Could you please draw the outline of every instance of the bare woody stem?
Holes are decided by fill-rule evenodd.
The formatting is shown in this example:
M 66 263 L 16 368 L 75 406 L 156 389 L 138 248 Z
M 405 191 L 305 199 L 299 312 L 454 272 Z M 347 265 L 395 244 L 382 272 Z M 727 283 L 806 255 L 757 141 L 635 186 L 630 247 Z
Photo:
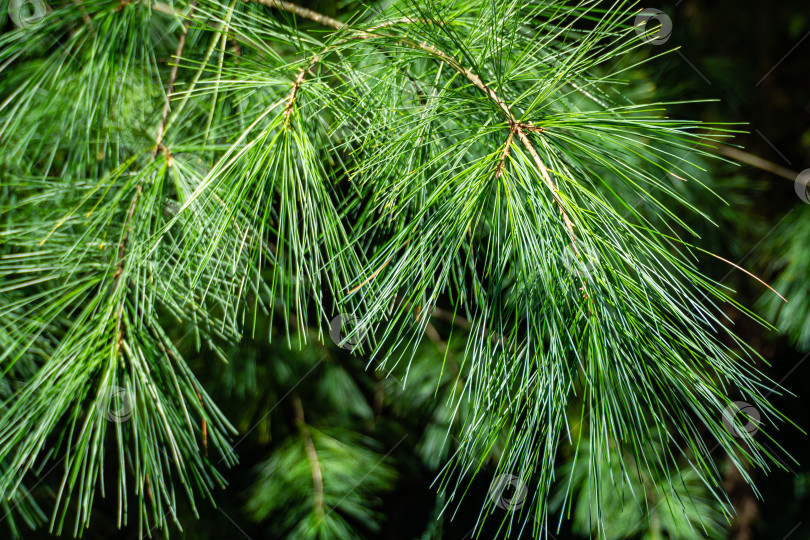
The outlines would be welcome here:
M 123 271 L 127 244 L 131 225 L 131 221 L 133 217 L 139 200 L 142 193 L 142 187 L 137 184 L 135 194 L 132 199 L 124 223 L 124 231 L 119 246 L 117 257 L 117 267 L 113 277 L 114 280 L 118 280 Z
M 737 148 L 718 143 L 716 143 L 715 151 L 719 154 L 771 173 L 791 181 L 795 181 L 798 175 L 798 173 L 772 162 Z
M 294 13 L 300 16 L 338 30 L 348 27 L 340 21 L 294 4 L 277 0 L 254 0 L 263 5 Z M 302 84 L 306 73 L 312 69 L 323 57 L 329 49 L 346 42 L 349 38 L 345 38 L 326 48 L 320 53 L 313 57 L 301 71 L 297 77 L 290 92 L 284 113 L 284 124 L 288 129 L 290 126 L 290 118 L 293 111 L 295 100 Z M 405 18 L 373 27 L 369 32 L 360 32 L 352 37 L 359 39 L 367 39 L 373 36 L 372 32 L 377 29 L 392 25 L 416 22 L 411 19 Z M 424 96 L 418 84 L 406 73 L 417 93 Z
M 425 43 L 409 42 L 402 42 L 417 49 L 427 52 L 445 62 L 461 74 L 486 95 L 505 113 L 510 125 L 516 121 L 509 108 L 504 101 L 473 72 L 460 64 L 456 59 L 432 46 Z M 283 0 L 252 0 L 262 5 L 285 11 L 337 30 L 350 29 L 345 23 L 314 11 Z M 374 33 L 375 30 L 399 24 L 406 24 L 414 21 L 410 19 L 401 19 L 379 25 L 367 31 L 356 31 L 353 37 L 360 39 L 368 39 L 376 37 L 392 37 Z
M 501 158 L 496 168 L 495 175 L 496 178 L 500 178 L 502 174 L 506 161 L 509 155 L 512 142 L 517 128 L 517 124 L 512 124 L 509 135 L 505 144 L 504 147 Z

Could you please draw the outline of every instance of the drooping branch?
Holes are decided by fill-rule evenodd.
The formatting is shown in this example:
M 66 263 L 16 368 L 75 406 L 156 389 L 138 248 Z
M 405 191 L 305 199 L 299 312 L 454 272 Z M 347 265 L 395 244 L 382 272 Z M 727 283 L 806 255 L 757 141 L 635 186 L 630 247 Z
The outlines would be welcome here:
M 393 23 L 406 24 L 413 21 L 409 19 L 400 19 L 384 25 L 379 25 L 368 30 L 354 30 L 343 22 L 306 8 L 281 0 L 248 0 L 273 8 L 292 13 L 298 16 L 337 30 L 342 30 L 346 29 L 352 32 L 355 39 L 368 39 L 380 37 L 398 39 L 394 36 L 376 33 L 376 30 L 397 25 Z M 428 53 L 446 63 L 466 78 L 493 101 L 505 114 L 510 124 L 517 121 L 504 101 L 471 70 L 465 67 L 456 59 L 433 46 L 426 43 L 412 42 L 408 40 L 399 40 L 400 43 Z
M 165 134 L 166 123 L 170 109 L 170 101 L 174 91 L 174 87 L 178 75 L 179 67 L 179 59 L 183 52 L 185 46 L 190 20 L 185 23 L 174 57 L 178 62 L 173 67 L 170 73 L 166 88 L 166 98 L 159 123 L 153 155 L 153 160 L 159 151 L 163 151 L 169 160 L 169 154 L 168 149 L 161 143 Z M 127 243 L 131 226 L 131 222 L 142 194 L 142 187 L 140 184 L 136 186 L 136 192 L 132 200 L 125 220 L 122 238 L 119 245 L 117 267 L 114 276 L 114 280 L 118 279 L 123 271 Z M 197 3 L 193 2 L 192 7 Z
M 170 73 L 166 89 L 166 97 L 156 138 L 156 144 L 153 156 L 156 156 L 158 151 L 162 149 L 165 153 L 165 148 L 162 144 L 163 137 L 165 136 L 166 126 L 171 106 L 171 100 L 179 70 L 179 62 L 186 44 L 186 40 L 191 20 L 189 18 L 183 26 L 183 30 L 174 56 L 175 62 Z M 191 2 L 191 8 L 192 10 L 197 2 Z

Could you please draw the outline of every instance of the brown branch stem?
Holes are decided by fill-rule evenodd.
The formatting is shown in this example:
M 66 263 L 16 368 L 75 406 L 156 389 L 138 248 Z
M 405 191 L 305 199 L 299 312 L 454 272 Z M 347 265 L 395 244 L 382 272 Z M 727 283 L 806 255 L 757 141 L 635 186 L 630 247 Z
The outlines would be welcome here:
M 138 183 L 135 188 L 135 193 L 130 204 L 123 226 L 123 231 L 117 255 L 116 269 L 111 280 L 116 283 L 124 272 L 126 249 L 131 229 L 131 224 L 143 191 L 142 185 Z M 170 100 L 178 74 L 179 64 L 176 64 L 171 71 L 167 87 L 167 95 L 158 130 L 155 147 L 152 157 L 153 161 L 161 149 L 167 157 L 167 163 L 171 166 L 171 157 L 167 148 L 161 143 L 165 132 L 165 125 L 168 114 Z M 116 355 L 120 354 L 123 342 L 123 330 L 121 322 L 122 303 L 116 311 Z M 190 20 L 184 26 L 175 56 L 178 60 L 185 46 Z
M 165 128 L 166 122 L 170 108 L 170 100 L 174 90 L 174 85 L 178 76 L 179 64 L 175 64 L 171 71 L 167 85 L 166 98 L 159 126 L 153 155 L 153 159 L 161 149 L 166 155 L 168 160 L 170 155 L 168 149 L 162 144 L 162 140 L 165 133 Z M 114 280 L 118 280 L 123 271 L 124 262 L 129 234 L 132 220 L 142 193 L 142 186 L 138 184 L 127 214 L 124 224 L 123 235 L 119 246 L 117 267 L 114 276 Z M 185 46 L 190 21 L 186 22 L 174 58 L 179 59 Z
M 134 215 L 139 199 L 142 193 L 142 187 L 137 184 L 135 194 L 132 199 L 124 224 L 124 228 L 122 238 L 119 244 L 117 267 L 113 277 L 114 281 L 118 279 L 123 271 L 124 262 L 126 250 L 130 229 L 131 220 Z
M 559 209 L 576 255 L 579 259 L 580 254 L 576 244 L 576 236 L 573 223 L 566 211 L 557 186 L 551 177 L 545 165 L 527 135 L 526 131 L 538 133 L 545 131 L 543 127 L 519 123 L 504 100 L 475 73 L 452 56 L 428 44 L 399 39 L 398 42 L 428 53 L 446 64 L 463 76 L 484 94 L 503 112 L 510 127 L 510 133 L 501 163 L 495 172 L 499 178 L 515 133 L 534 161 L 545 183 L 550 190 Z M 247 0 L 257 2 L 265 6 L 288 12 L 336 30 L 351 29 L 345 23 L 312 10 L 283 0 Z M 289 120 L 294 101 L 306 70 L 300 73 L 293 86 L 285 111 L 285 122 Z M 382 34 L 378 34 L 373 31 L 382 26 L 377 26 L 368 31 L 354 31 L 353 39 L 371 39 L 377 37 L 398 38 Z M 389 260 L 366 281 L 351 291 L 353 292 L 372 279 L 388 264 Z M 324 53 L 321 53 L 313 59 L 313 63 L 318 62 Z M 339 40 L 336 45 L 347 40 Z
M 506 160 L 508 157 L 510 152 L 510 148 L 517 128 L 517 124 L 512 124 L 509 135 L 505 144 L 502 154 L 501 158 L 496 168 L 495 175 L 496 179 L 501 177 Z
M 565 210 L 564 205 L 560 197 L 558 188 L 551 177 L 545 165 L 521 126 L 517 126 L 516 132 L 519 138 L 528 151 L 539 170 L 544 181 L 552 192 L 552 195 L 559 209 L 569 235 L 572 241 L 572 245 L 578 256 L 580 256 L 576 246 L 576 238 L 573 224 Z
M 336 29 L 344 28 L 345 24 L 338 20 L 293 3 L 281 0 L 253 0 L 265 6 L 277 9 L 294 14 L 300 17 L 311 20 L 319 24 Z

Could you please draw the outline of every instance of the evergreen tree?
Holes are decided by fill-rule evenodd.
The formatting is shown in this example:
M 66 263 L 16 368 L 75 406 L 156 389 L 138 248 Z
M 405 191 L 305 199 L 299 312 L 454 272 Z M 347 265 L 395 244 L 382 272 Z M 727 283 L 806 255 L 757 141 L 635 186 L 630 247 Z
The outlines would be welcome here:
M 702 275 L 697 262 L 712 257 L 700 236 L 717 198 L 703 173 L 717 143 L 741 131 L 738 125 L 672 119 L 656 99 L 635 100 L 634 74 L 658 26 L 636 27 L 640 8 L 632 2 L 448 0 L 340 4 L 341 19 L 281 0 L 163 2 L 10 0 L 0 47 L 0 173 L 0 338 L 3 379 L 0 424 L 0 488 L 13 530 L 47 520 L 31 493 L 38 475 L 57 467 L 62 475 L 52 492 L 51 531 L 81 534 L 101 493 L 117 498 L 117 525 L 137 525 L 140 535 L 169 529 L 186 503 L 196 515 L 224 486 L 222 470 L 237 463 L 237 434 L 257 430 L 282 439 L 260 468 L 246 510 L 282 538 L 352 538 L 374 531 L 380 499 L 396 478 L 383 445 L 370 434 L 383 406 L 405 426 L 419 417 L 426 426 L 413 446 L 426 468 L 439 468 L 436 519 L 449 517 L 478 473 L 494 479 L 480 511 L 477 531 L 494 520 L 498 534 L 546 534 L 553 509 L 572 513 L 577 530 L 603 537 L 619 537 L 617 514 L 633 522 L 658 516 L 656 531 L 716 536 L 731 513 L 711 450 L 722 446 L 747 482 L 751 465 L 768 470 L 775 456 L 759 439 L 739 435 L 753 419 L 767 437 L 782 418 L 767 399 L 779 386 L 757 371 L 758 353 L 735 334 L 725 310 L 731 305 L 758 321 L 722 284 Z M 229 395 L 260 392 L 268 398 L 257 411 L 222 412 Z M 271 339 L 278 362 L 248 357 L 240 343 Z M 323 347 L 329 336 L 351 355 L 336 363 Z M 732 414 L 735 396 L 754 406 L 761 418 Z M 507 479 L 515 490 L 506 514 L 497 514 Z M 221 389 L 204 388 L 199 374 L 216 373 Z M 781 306 L 773 291 L 765 302 L 772 313 Z M 807 326 L 796 334 L 806 346 Z

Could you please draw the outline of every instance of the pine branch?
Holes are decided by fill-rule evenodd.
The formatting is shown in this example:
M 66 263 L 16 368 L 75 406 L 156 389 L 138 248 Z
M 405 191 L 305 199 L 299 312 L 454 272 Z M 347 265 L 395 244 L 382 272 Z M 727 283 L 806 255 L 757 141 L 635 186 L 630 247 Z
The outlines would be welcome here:
M 178 43 L 177 49 L 174 54 L 175 62 L 170 73 L 165 92 L 166 96 L 157 133 L 154 152 L 153 156 L 156 156 L 158 151 L 168 152 L 162 144 L 168 118 L 171 107 L 171 102 L 174 92 L 174 88 L 177 78 L 180 65 L 179 62 L 182 57 L 186 42 L 189 26 L 192 23 L 190 18 L 184 25 Z M 192 1 L 189 9 L 193 10 L 197 2 Z
M 318 455 L 313 442 L 312 437 L 305 423 L 304 411 L 302 402 L 298 394 L 293 394 L 292 398 L 295 414 L 295 422 L 304 441 L 307 456 L 312 473 L 313 491 L 314 500 L 313 505 L 315 509 L 316 519 L 320 521 L 324 519 L 324 492 L 322 471 Z
M 581 258 L 576 242 L 574 227 L 565 209 L 564 204 L 560 197 L 558 188 L 549 175 L 548 171 L 528 138 L 525 134 L 523 125 L 514 117 L 509 107 L 498 95 L 495 91 L 483 82 L 477 74 L 434 46 L 423 43 L 410 43 L 406 40 L 398 43 L 415 47 L 430 54 L 450 66 L 466 78 L 495 104 L 504 114 L 510 127 L 510 134 L 507 145 L 511 142 L 513 129 L 517 134 L 519 138 L 536 163 L 557 204 L 571 240 L 577 258 Z M 348 28 L 344 23 L 313 11 L 281 0 L 254 0 L 264 5 L 293 13 L 301 17 L 338 30 L 343 30 Z M 299 85 L 303 78 L 304 71 L 302 71 L 293 87 L 287 108 L 291 108 Z M 372 32 L 353 32 L 353 37 L 357 39 L 373 39 L 377 35 Z M 405 19 L 406 23 L 412 23 L 412 19 Z

